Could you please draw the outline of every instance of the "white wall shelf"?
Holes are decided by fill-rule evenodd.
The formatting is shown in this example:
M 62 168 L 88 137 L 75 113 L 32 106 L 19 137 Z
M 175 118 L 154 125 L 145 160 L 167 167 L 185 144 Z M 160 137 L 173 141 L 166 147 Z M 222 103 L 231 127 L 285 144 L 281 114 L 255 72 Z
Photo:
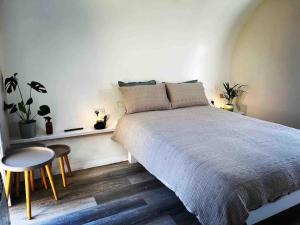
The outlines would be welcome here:
M 100 130 L 96 130 L 93 128 L 85 128 L 82 130 L 73 131 L 67 132 L 62 131 L 60 132 L 56 132 L 50 135 L 42 134 L 36 136 L 36 137 L 25 139 L 11 139 L 10 144 L 23 144 L 28 143 L 41 141 L 45 141 L 59 139 L 74 137 L 77 137 L 90 135 L 101 134 L 110 133 L 114 132 L 115 128 L 116 127 L 108 127 L 108 128 Z

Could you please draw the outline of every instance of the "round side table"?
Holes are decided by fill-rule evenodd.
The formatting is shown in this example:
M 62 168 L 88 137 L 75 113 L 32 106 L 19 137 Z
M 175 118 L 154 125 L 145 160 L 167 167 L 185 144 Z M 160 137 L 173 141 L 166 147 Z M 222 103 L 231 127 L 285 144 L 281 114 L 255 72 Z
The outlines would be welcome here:
M 42 143 L 38 142 L 34 142 L 36 143 L 20 144 L 14 145 L 6 150 L 8 151 L 8 152 L 17 150 L 21 148 L 30 147 L 46 147 L 46 145 Z M 18 198 L 20 194 L 19 192 L 20 178 L 20 173 L 16 172 L 15 172 L 13 177 L 14 179 L 15 189 L 16 193 L 15 193 Z M 34 170 L 30 170 L 29 172 L 30 184 L 30 188 L 32 192 L 35 191 L 34 172 Z M 45 168 L 41 168 L 41 178 L 43 187 L 45 187 L 45 189 L 48 189 L 47 182 L 45 176 Z
M 2 158 L 1 163 L 2 168 L 6 171 L 6 184 L 5 186 L 6 190 L 6 194 L 7 198 L 10 194 L 11 184 L 11 177 L 13 173 L 20 172 L 24 172 L 25 180 L 26 205 L 27 207 L 27 218 L 31 220 L 31 207 L 30 184 L 30 171 L 37 169 L 45 168 L 47 172 L 52 189 L 54 196 L 55 200 L 58 200 L 58 196 L 54 181 L 51 170 L 50 165 L 53 160 L 55 156 L 54 151 L 48 148 L 42 147 L 25 147 L 9 152 Z

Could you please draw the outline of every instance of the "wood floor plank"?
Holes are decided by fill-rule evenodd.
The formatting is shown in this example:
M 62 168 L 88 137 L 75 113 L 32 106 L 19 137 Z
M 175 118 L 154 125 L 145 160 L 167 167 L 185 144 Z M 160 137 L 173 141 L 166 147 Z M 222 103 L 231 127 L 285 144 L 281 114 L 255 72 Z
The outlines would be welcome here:
M 75 179 L 73 186 L 76 187 L 80 188 L 80 186 L 85 185 L 86 185 L 86 180 L 88 180 L 89 184 L 97 183 L 100 181 L 104 182 L 106 181 L 110 182 L 114 180 L 119 180 L 117 179 L 123 178 L 127 176 L 136 174 L 140 172 L 145 172 L 145 169 L 142 167 L 138 165 L 132 165 L 132 166 L 122 169 L 116 169 L 113 171 L 103 174 L 98 175 L 96 174 L 93 176 L 86 177 L 85 181 L 81 179 L 77 181 Z
M 152 180 L 150 181 L 146 181 L 146 182 L 128 185 L 124 187 L 111 190 L 104 192 L 101 193 L 95 196 L 96 201 L 98 204 L 102 204 L 116 199 L 122 198 L 148 190 L 155 189 L 163 186 L 164 185 L 157 180 Z
M 185 210 L 181 210 L 183 211 L 179 213 L 174 213 L 176 214 L 172 215 L 171 216 L 176 223 L 178 225 L 201 225 L 201 224 L 196 218 L 193 214 L 190 213 Z
M 108 203 L 104 205 L 100 205 L 83 210 L 71 213 L 66 215 L 62 217 L 52 219 L 45 222 L 39 223 L 39 225 L 62 225 L 66 224 L 79 225 L 88 223 L 92 221 L 98 220 L 105 217 L 111 216 L 123 211 L 128 210 L 135 209 L 139 207 L 147 205 L 146 204 L 146 202 L 142 199 L 136 198 L 134 199 L 125 199 Z
M 137 173 L 132 175 L 127 176 L 127 178 L 130 182 L 132 184 L 140 183 L 143 182 L 153 180 L 156 178 L 147 172 L 139 172 L 141 173 Z
M 163 215 L 165 216 L 162 216 L 155 218 L 147 223 L 148 224 L 142 224 L 145 225 L 177 225 L 173 219 L 168 215 Z
M 24 213 L 26 210 L 26 205 L 22 203 L 17 206 L 19 207 L 11 207 L 10 212 L 11 217 L 12 225 L 22 225 L 39 223 L 42 224 L 46 221 L 54 217 L 63 216 L 67 214 L 73 213 L 74 211 L 78 211 L 95 206 L 97 205 L 93 197 L 88 197 L 90 198 L 78 199 L 64 202 L 56 205 L 40 204 L 37 205 L 35 202 L 32 202 L 32 211 L 33 219 L 29 221 Z M 52 200 L 54 202 L 53 197 Z
M 154 204 L 150 205 L 142 206 L 138 208 L 121 212 L 112 216 L 104 218 L 100 220 L 96 220 L 89 223 L 87 224 L 90 225 L 122 225 L 127 224 L 125 225 L 141 224 L 145 224 L 152 220 L 154 218 L 160 217 L 161 216 L 167 213 L 168 211 L 178 207 L 182 207 L 180 200 L 176 198 L 171 198 L 166 201 L 160 202 L 158 203 L 160 204 Z
M 124 177 L 114 180 L 108 180 L 104 181 L 100 180 L 97 182 L 89 182 L 89 178 L 83 184 L 79 185 L 73 185 L 73 177 L 69 177 L 69 185 L 67 189 L 63 187 L 61 183 L 57 181 L 57 188 L 61 198 L 57 203 L 54 203 L 49 196 L 51 196 L 51 190 L 40 189 L 34 192 L 32 196 L 32 200 L 37 204 L 41 204 L 42 205 L 46 203 L 48 204 L 60 204 L 61 202 L 74 200 L 75 199 L 88 197 L 94 194 L 104 192 L 111 189 L 117 189 L 131 184 L 126 177 Z M 14 203 L 18 204 L 24 202 L 25 196 L 23 193 L 20 198 Z

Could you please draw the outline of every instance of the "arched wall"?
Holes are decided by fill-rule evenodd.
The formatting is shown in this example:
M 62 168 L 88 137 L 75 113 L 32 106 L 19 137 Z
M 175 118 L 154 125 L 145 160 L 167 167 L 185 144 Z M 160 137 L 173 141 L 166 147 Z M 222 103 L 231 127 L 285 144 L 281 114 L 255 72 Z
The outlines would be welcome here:
M 242 100 L 243 106 L 247 108 L 248 115 L 284 124 L 293 127 L 300 128 L 300 28 L 299 24 L 300 18 L 300 0 L 266 0 L 257 8 L 242 30 L 235 47 L 232 60 L 231 77 L 231 81 L 249 85 L 248 92 Z
M 161 81 L 182 81 L 196 78 L 204 82 L 209 98 L 215 98 L 223 81 L 229 80 L 230 62 L 234 40 L 247 15 L 259 4 L 261 0 L 190 0 L 184 1 L 174 0 L 67 0 L 1 0 L 0 26 L 3 48 L 1 60 L 2 71 L 6 75 L 16 72 L 20 73 L 20 80 L 26 82 L 33 80 L 41 81 L 47 87 L 49 95 L 34 95 L 35 100 L 42 104 L 49 104 L 52 109 L 52 114 L 55 130 L 61 130 L 72 127 L 91 127 L 94 122 L 93 108 L 104 107 L 112 115 L 114 120 L 119 117 L 118 96 L 115 86 L 118 80 L 132 81 L 154 79 Z M 44 120 L 39 117 L 38 122 L 39 127 L 44 128 Z M 26 90 L 25 86 L 21 88 Z

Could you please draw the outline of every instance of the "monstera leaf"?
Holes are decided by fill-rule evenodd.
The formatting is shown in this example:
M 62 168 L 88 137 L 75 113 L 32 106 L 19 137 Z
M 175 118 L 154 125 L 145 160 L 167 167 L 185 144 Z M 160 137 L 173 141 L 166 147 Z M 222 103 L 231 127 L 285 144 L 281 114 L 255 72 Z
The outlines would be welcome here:
M 12 114 L 16 112 L 17 112 L 18 109 L 16 104 L 7 104 L 4 100 L 4 110 L 9 110 L 9 113 Z
M 50 113 L 50 109 L 49 106 L 45 105 L 44 105 L 40 106 L 40 107 L 38 111 L 38 115 L 43 116 L 44 116 Z
M 33 99 L 31 97 L 27 100 L 26 105 L 31 105 L 33 103 Z
M 14 75 L 5 79 L 5 89 L 7 92 L 9 94 L 16 90 L 18 83 L 17 76 L 16 78 L 17 74 L 16 72 Z
M 13 106 L 13 104 L 8 104 L 4 101 L 3 109 L 6 111 L 7 110 L 12 108 Z
M 18 110 L 16 105 L 14 103 L 13 106 L 10 111 L 10 114 L 12 114 L 16 112 L 18 111 L 16 110 Z
M 15 103 L 11 104 L 4 102 L 4 110 L 5 110 L 12 114 L 13 113 L 17 113 L 17 114 L 22 121 L 29 121 L 33 119 L 34 119 L 37 114 L 44 117 L 46 115 L 50 113 L 50 108 L 46 105 L 41 105 L 37 113 L 32 118 L 32 114 L 31 107 L 33 103 L 32 93 L 32 89 L 40 93 L 47 93 L 45 86 L 38 82 L 34 81 L 27 83 L 30 88 L 29 93 L 29 98 L 25 99 L 22 94 L 22 91 L 19 86 L 17 77 L 18 73 L 16 73 L 11 76 L 5 79 L 4 83 L 6 92 L 9 94 L 17 90 L 19 94 L 20 100 Z
M 43 85 L 38 82 L 34 81 L 31 81 L 31 83 L 28 83 L 29 86 L 36 91 L 42 93 L 47 93 L 46 89 Z
M 27 113 L 26 110 L 26 109 L 25 105 L 23 101 L 22 101 L 18 103 L 18 107 L 19 111 L 20 111 L 25 114 Z

